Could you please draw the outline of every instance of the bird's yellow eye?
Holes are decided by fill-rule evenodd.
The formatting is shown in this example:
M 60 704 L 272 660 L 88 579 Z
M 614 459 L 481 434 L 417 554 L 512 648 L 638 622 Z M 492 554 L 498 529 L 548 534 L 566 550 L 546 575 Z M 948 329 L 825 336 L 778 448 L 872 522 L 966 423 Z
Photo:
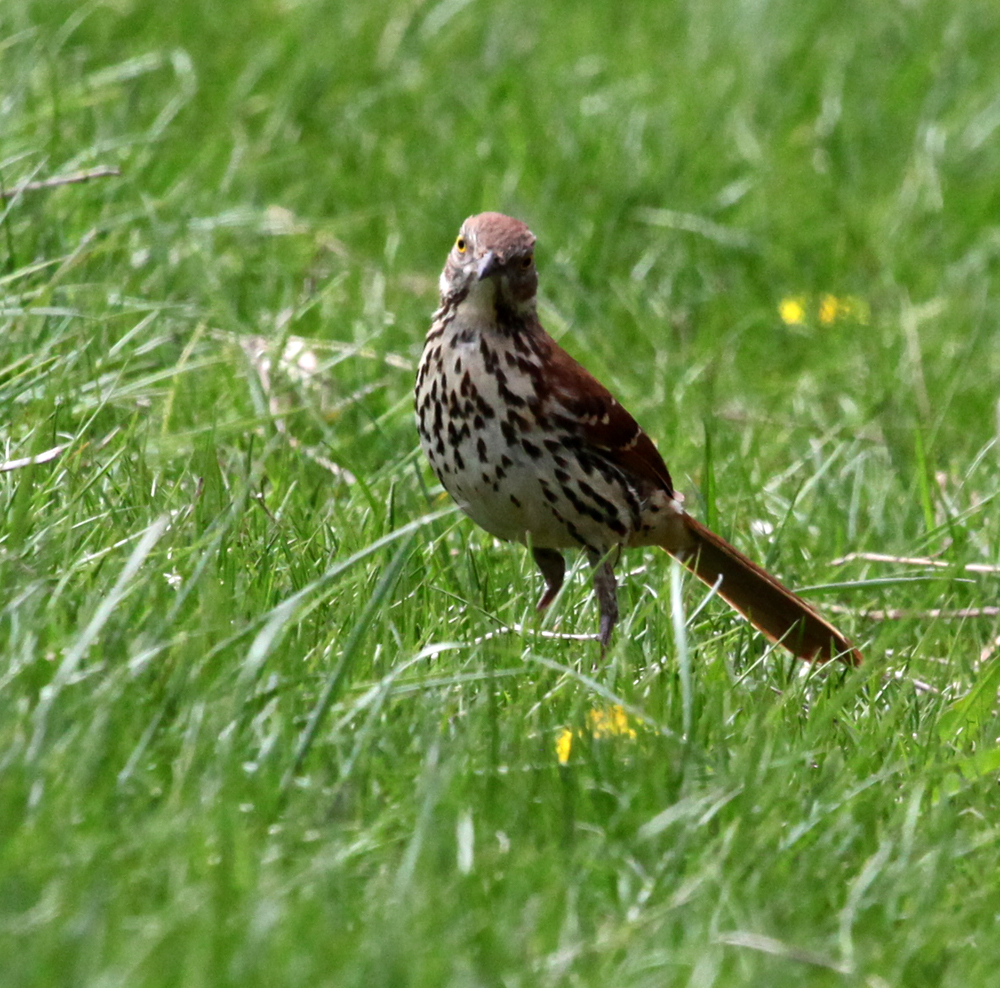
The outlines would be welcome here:
M 522 268 L 526 270 L 532 266 L 533 260 L 533 255 L 530 254 L 521 259 L 521 264 Z
M 456 241 L 455 246 L 456 250 L 461 254 L 465 253 L 467 249 L 467 241 L 463 236 L 459 236 Z

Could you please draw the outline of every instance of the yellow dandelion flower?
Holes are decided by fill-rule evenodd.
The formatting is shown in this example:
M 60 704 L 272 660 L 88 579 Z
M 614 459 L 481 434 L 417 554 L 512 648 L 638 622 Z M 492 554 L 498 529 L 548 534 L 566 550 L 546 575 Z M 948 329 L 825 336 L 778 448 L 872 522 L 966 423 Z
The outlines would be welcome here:
M 829 325 L 835 321 L 838 317 L 846 314 L 846 308 L 837 297 L 830 294 L 826 294 L 821 297 L 819 307 L 818 315 L 820 322 L 825 325 Z
M 603 708 L 597 707 L 588 710 L 585 719 L 590 735 L 596 740 L 617 737 L 637 738 L 637 732 L 632 723 L 643 724 L 640 718 L 630 718 L 622 706 L 615 704 Z M 568 728 L 563 728 L 557 733 L 555 744 L 556 757 L 560 765 L 566 765 L 570 758 L 575 734 L 581 737 L 585 736 L 582 730 L 575 732 Z
M 780 317 L 786 325 L 804 325 L 806 320 L 805 300 L 800 296 L 798 297 L 787 297 L 781 300 L 778 309 Z
M 594 708 L 588 711 L 587 719 L 592 735 L 595 739 L 617 736 L 627 736 L 634 739 L 637 735 L 636 730 L 630 725 L 628 716 L 622 706 L 616 704 L 603 708 Z
M 567 728 L 563 728 L 559 732 L 556 739 L 555 746 L 557 759 L 560 765 L 567 765 L 571 753 L 573 737 L 572 731 Z

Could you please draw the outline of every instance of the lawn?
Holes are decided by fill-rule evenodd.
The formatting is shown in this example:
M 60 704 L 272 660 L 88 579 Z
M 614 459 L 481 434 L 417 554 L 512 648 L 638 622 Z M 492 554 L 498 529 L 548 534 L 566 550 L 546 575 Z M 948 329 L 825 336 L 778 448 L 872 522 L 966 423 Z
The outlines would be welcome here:
M 1000 182 L 1000 16 L 994 3 L 690 0 L 570 3 L 487 0 L 5 0 L 0 7 L 0 977 L 2 987 L 503 986 L 857 986 L 867 988 L 994 985 L 1000 975 L 1000 660 Z M 661 551 L 631 551 L 621 563 L 623 619 L 603 663 L 585 565 L 543 619 L 533 609 L 542 588 L 526 551 L 496 542 L 455 512 L 418 451 L 411 384 L 446 255 L 463 218 L 486 208 L 523 217 L 537 234 L 543 323 L 630 408 L 658 444 L 691 510 L 798 589 L 856 639 L 867 660 L 859 669 L 804 666 L 765 642 Z

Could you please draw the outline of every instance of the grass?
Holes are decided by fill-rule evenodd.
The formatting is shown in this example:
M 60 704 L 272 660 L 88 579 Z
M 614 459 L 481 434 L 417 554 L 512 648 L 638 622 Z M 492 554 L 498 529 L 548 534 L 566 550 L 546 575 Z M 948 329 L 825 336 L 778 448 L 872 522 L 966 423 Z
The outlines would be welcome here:
M 997 398 L 1000 370 L 999 22 L 993 4 L 724 3 L 277 2 L 7 2 L 0 9 L 0 179 L 3 189 L 110 164 L 123 174 L 5 198 L 0 209 L 0 532 L 0 982 L 20 986 L 422 985 L 968 986 L 996 980 L 999 853 L 997 599 L 1000 536 Z M 521 549 L 495 543 L 451 510 L 418 453 L 409 394 L 441 264 L 461 219 L 485 207 L 522 215 L 538 234 L 544 321 L 633 411 L 659 443 L 691 508 L 832 612 L 865 648 L 864 668 L 806 670 L 771 649 L 656 552 L 628 554 L 621 629 L 606 664 L 580 635 L 597 625 L 582 567 L 544 621 L 532 615 L 539 582 Z M 935 558 L 942 566 L 836 559 L 851 552 Z M 784 322 L 778 309 L 794 298 L 803 318 Z

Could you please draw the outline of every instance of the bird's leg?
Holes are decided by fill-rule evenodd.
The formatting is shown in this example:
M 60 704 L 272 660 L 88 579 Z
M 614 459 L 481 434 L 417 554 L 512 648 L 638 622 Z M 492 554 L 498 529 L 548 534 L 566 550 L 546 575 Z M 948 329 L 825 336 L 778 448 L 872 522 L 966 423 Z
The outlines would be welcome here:
M 563 584 L 565 572 L 565 562 L 561 553 L 553 549 L 539 548 L 533 548 L 532 552 L 534 560 L 542 574 L 546 584 L 546 589 L 537 606 L 537 610 L 541 611 L 547 608 L 555 598 Z
M 601 646 L 602 659 L 609 644 L 612 631 L 619 617 L 616 582 L 613 566 L 617 558 L 617 552 L 609 556 L 590 551 L 589 558 L 593 569 L 593 583 L 599 607 L 600 623 L 599 639 Z

